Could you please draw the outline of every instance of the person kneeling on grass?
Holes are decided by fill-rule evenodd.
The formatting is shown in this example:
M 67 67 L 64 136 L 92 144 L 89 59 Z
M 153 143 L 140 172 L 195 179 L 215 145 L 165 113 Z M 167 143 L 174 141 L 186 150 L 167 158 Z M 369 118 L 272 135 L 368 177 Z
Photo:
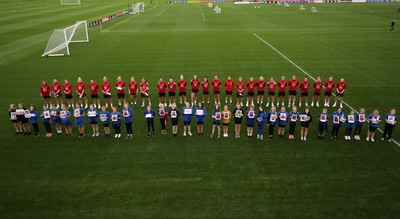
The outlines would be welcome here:
M 52 136 L 51 127 L 51 123 L 50 125 L 51 119 L 50 110 L 48 108 L 46 104 L 43 105 L 43 110 L 41 111 L 40 116 L 42 117 L 42 121 L 45 127 L 46 131 L 46 137 L 50 137 Z
M 104 130 L 105 136 L 109 136 L 110 134 L 110 121 L 111 113 L 106 110 L 107 108 L 108 107 L 103 105 L 102 107 L 102 111 L 100 113 L 100 119 L 102 123 Z
M 346 122 L 345 114 L 342 112 L 342 108 L 339 107 L 332 115 L 333 128 L 332 129 L 332 135 L 331 139 L 333 140 L 337 140 L 339 130 L 341 126 L 344 122 Z
M 121 116 L 120 112 L 117 111 L 117 107 L 113 106 L 115 107 L 112 107 L 111 119 L 113 127 L 115 130 L 115 138 L 120 138 L 121 136 L 121 130 L 120 125 L 121 127 L 121 120 L 120 122 Z
M 281 107 L 281 111 L 279 112 L 278 113 L 278 135 L 281 139 L 282 138 L 284 137 L 285 127 L 288 120 L 289 115 L 286 111 L 285 107 Z
M 72 135 L 72 128 L 71 124 L 72 124 L 70 119 L 71 115 L 71 113 L 67 110 L 67 106 L 62 104 L 60 114 L 60 118 L 62 123 L 65 128 L 66 136 L 66 138 L 70 138 Z
M 363 108 L 361 108 L 359 113 L 356 116 L 355 114 L 356 125 L 355 123 L 354 139 L 359 140 L 361 140 L 360 136 L 361 130 L 363 125 L 366 121 L 365 109 Z
M 213 138 L 215 132 L 215 128 L 217 128 L 218 134 L 218 136 L 216 137 L 220 138 L 221 129 L 220 125 L 222 117 L 222 114 L 220 108 L 218 104 L 216 104 L 213 111 L 212 112 L 213 123 L 212 130 L 211 138 Z
M 92 137 L 96 137 L 99 136 L 98 125 L 98 111 L 96 109 L 94 104 L 90 104 L 90 106 L 87 112 L 87 116 L 89 119 L 89 123 L 91 124 L 92 130 L 93 132 Z
M 380 117 L 379 112 L 376 108 L 371 115 L 370 113 L 369 117 L 368 115 L 369 126 L 369 130 L 368 131 L 366 140 L 369 141 L 370 139 L 373 143 L 374 141 L 374 137 L 375 133 L 379 126 L 379 124 L 381 121 L 381 115 Z
M 171 118 L 172 128 L 172 132 L 174 137 L 178 136 L 177 135 L 178 128 L 178 124 L 180 113 L 178 109 L 176 107 L 176 103 L 172 103 L 171 106 L 171 108 L 168 114 L 169 114 Z
M 76 108 L 74 110 L 75 124 L 78 128 L 79 134 L 79 138 L 83 138 L 85 135 L 84 128 L 85 122 L 84 120 L 85 112 L 83 108 L 81 108 L 81 104 L 79 102 L 75 104 Z
M 132 125 L 133 120 L 134 112 L 127 102 L 126 103 L 125 101 L 124 106 L 122 110 L 122 113 L 124 120 L 125 125 L 127 130 L 127 134 L 126 139 L 132 139 L 133 136 Z M 154 130 L 153 131 L 154 133 Z
M 155 136 L 154 125 L 154 116 L 156 115 L 154 110 L 152 110 L 150 105 L 148 105 L 146 110 L 144 112 L 144 117 L 146 118 L 148 131 L 148 136 Z
M 256 114 L 254 110 L 254 106 L 252 105 L 250 105 L 249 110 L 246 111 L 246 117 L 247 135 L 248 139 L 252 139 L 253 135 L 253 131 L 254 127 Z
M 205 109 L 202 102 L 199 102 L 195 112 L 197 125 L 197 132 L 198 136 L 202 136 L 203 134 L 203 123 L 204 125 L 206 114 L 207 116 L 206 107 Z
M 35 105 L 31 105 L 30 108 L 30 117 L 29 121 L 31 125 L 32 125 L 35 132 L 34 137 L 38 137 L 40 136 L 39 131 L 38 118 L 39 116 L 36 110 Z
M 318 119 L 319 120 L 318 127 L 318 137 L 319 139 L 323 139 L 325 134 L 328 130 L 328 122 L 330 118 L 330 117 L 327 113 L 327 108 L 323 108 L 322 113 L 319 114 Z
M 393 130 L 398 118 L 396 114 L 396 109 L 392 108 L 388 114 L 386 115 L 385 120 L 386 121 L 384 131 L 382 136 L 382 140 L 385 140 L 386 137 L 390 143 L 392 140 L 392 134 Z
M 228 137 L 228 131 L 230 120 L 232 116 L 231 110 L 230 112 L 227 105 L 226 106 L 225 104 L 224 109 L 222 112 L 222 116 L 223 130 L 223 137 Z
M 191 129 L 191 122 L 193 114 L 193 110 L 189 102 L 186 102 L 184 108 L 182 110 L 183 119 L 184 123 L 184 131 L 183 136 L 186 136 L 186 134 L 189 134 L 187 135 L 192 136 Z
M 351 140 L 351 133 L 355 125 L 355 112 L 352 110 L 348 116 L 347 114 L 346 123 L 346 129 L 345 140 Z
M 297 111 L 297 107 L 296 106 L 292 106 L 292 110 L 289 114 L 290 123 L 289 132 L 289 139 L 294 139 L 295 128 L 296 126 L 297 121 L 299 114 Z
M 300 116 L 299 114 L 301 126 L 301 140 L 306 141 L 307 139 L 307 137 L 309 126 L 312 121 L 312 116 L 309 108 L 306 108 L 302 114 Z
M 260 105 L 259 110 L 257 117 L 258 128 L 257 139 L 262 140 L 263 140 L 264 131 L 264 127 L 267 120 L 267 115 L 263 109 L 262 105 L 261 107 Z
M 277 116 L 276 107 L 274 106 L 272 106 L 269 113 L 267 115 L 267 120 L 268 124 L 267 124 L 269 127 L 269 139 L 272 140 L 273 138 L 274 127 L 275 127 L 278 115 Z
M 168 114 L 166 109 L 165 108 L 165 104 L 161 104 L 160 107 L 159 111 L 158 109 L 158 114 L 160 118 L 161 130 L 161 134 L 164 135 L 166 134 L 166 129 Z

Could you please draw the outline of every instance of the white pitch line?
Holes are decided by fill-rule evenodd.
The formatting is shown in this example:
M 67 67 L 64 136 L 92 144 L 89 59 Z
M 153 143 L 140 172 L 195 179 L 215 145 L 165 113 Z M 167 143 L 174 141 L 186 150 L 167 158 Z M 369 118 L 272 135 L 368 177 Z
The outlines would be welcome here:
M 129 18 L 113 25 L 103 30 L 103 32 L 109 32 L 108 30 L 117 26 L 133 18 L 137 17 L 139 16 L 135 16 L 131 15 L 132 17 Z M 154 7 L 151 7 L 146 10 L 148 11 L 152 9 L 154 9 Z
M 156 15 L 157 16 L 161 15 L 164 11 L 165 12 L 166 9 L 162 10 L 161 12 Z
M 206 19 L 202 10 L 201 6 L 199 6 L 199 8 L 201 12 L 204 22 Z
M 314 81 L 316 81 L 316 79 L 295 63 L 282 53 L 274 47 L 269 43 L 263 39 L 255 33 L 253 33 L 253 35 L 265 44 L 267 45 L 277 53 L 281 56 L 298 69 Z M 360 113 L 347 103 L 348 102 L 343 101 L 344 106 L 345 105 L 352 110 L 357 113 Z M 400 143 L 397 141 L 393 139 L 392 138 L 392 142 L 396 144 L 399 148 L 400 147 Z M 379 128 L 378 127 L 378 131 L 382 133 L 384 132 Z M 334 93 L 333 95 L 335 95 Z

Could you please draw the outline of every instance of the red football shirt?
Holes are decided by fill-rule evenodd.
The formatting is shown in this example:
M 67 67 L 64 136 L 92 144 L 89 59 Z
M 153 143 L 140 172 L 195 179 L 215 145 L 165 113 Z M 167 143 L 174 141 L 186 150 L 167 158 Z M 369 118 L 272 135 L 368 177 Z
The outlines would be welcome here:
M 203 92 L 209 92 L 210 82 L 208 81 L 204 81 L 200 84 L 202 85 Z
M 142 82 L 140 85 L 142 93 L 146 93 L 149 94 L 149 86 L 147 82 Z
M 131 95 L 136 95 L 138 91 L 138 83 L 136 82 L 132 82 L 132 81 L 128 83 L 128 88 L 130 96 Z
M 269 81 L 267 84 L 268 90 L 268 92 L 275 92 L 275 87 L 276 89 L 277 84 L 274 82 Z
M 325 82 L 325 92 L 332 93 L 333 89 L 335 86 L 335 82 L 331 81 L 329 81 L 329 80 Z
M 257 88 L 257 91 L 264 91 L 265 90 L 266 84 L 265 80 L 258 80 L 256 84 Z
M 344 92 L 347 86 L 345 82 L 338 82 L 336 88 L 337 86 L 336 93 L 340 94 L 344 94 Z
M 81 95 L 85 93 L 85 84 L 82 82 L 78 82 L 76 85 L 76 91 L 78 95 Z
M 307 81 L 303 81 L 300 85 L 300 92 L 303 93 L 308 93 L 308 90 L 310 86 L 310 82 L 309 81 L 305 82 Z
M 313 91 L 315 93 L 321 93 L 321 91 L 323 84 L 322 82 L 314 82 L 313 87 L 314 88 Z
M 41 96 L 44 97 L 50 96 L 51 89 L 49 85 L 45 84 L 46 85 L 41 85 L 40 90 Z
M 165 93 L 166 92 L 167 84 L 166 82 L 162 81 L 163 82 L 159 82 L 157 86 L 158 88 L 158 93 Z
M 56 82 L 58 83 L 53 83 L 52 86 L 52 92 L 56 95 L 60 95 L 61 93 L 61 87 L 60 83 Z
M 299 82 L 296 78 L 295 80 L 291 79 L 289 82 L 289 90 L 292 91 L 297 91 L 297 87 L 299 86 Z
M 226 80 L 224 84 L 226 91 L 232 92 L 233 90 L 234 85 L 234 81 L 232 79 L 230 80 Z
M 168 82 L 168 86 L 169 92 L 175 92 L 176 90 L 176 83 L 174 82 Z
M 93 83 L 89 83 L 90 93 L 92 95 L 98 95 L 98 91 L 99 87 L 97 83 L 95 82 Z
M 179 92 L 186 92 L 186 87 L 187 85 L 186 80 L 179 80 L 178 83 L 179 88 Z
M 63 84 L 63 90 L 66 95 L 71 95 L 72 93 L 72 84 L 70 83 L 66 83 L 68 84 Z
M 255 90 L 256 82 L 254 81 L 248 81 L 247 84 L 247 92 L 252 92 L 253 94 Z
M 278 88 L 279 92 L 286 92 L 287 83 L 286 80 L 279 80 L 278 83 Z
M 199 90 L 200 84 L 200 80 L 196 79 L 192 79 L 190 82 L 192 90 Z
M 239 94 L 243 94 L 244 92 L 244 86 L 245 86 L 243 81 L 239 81 L 241 82 L 237 82 L 236 85 L 236 92 Z
M 110 92 L 111 86 L 109 82 L 103 82 L 102 85 L 102 90 L 103 94 L 106 94 L 111 95 L 111 90 Z
M 117 90 L 117 94 L 124 94 L 125 92 L 125 82 L 121 81 L 119 82 L 118 80 L 115 84 L 115 86 Z
M 213 91 L 217 92 L 220 91 L 221 81 L 219 79 L 215 80 L 216 79 L 212 80 Z

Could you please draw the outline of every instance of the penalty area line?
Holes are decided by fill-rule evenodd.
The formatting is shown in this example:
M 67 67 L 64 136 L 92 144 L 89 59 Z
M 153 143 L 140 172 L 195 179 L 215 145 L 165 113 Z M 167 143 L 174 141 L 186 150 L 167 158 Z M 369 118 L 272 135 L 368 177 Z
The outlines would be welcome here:
M 201 12 L 204 22 L 206 19 L 205 17 L 202 9 L 200 5 L 199 8 Z
M 163 12 L 165 12 L 166 9 L 162 10 L 161 12 L 156 15 L 156 16 L 160 16 Z
M 316 79 L 311 75 L 294 62 L 269 43 L 265 40 L 259 36 L 255 33 L 253 33 L 254 36 L 269 47 L 277 53 L 283 58 L 294 66 L 314 81 L 316 81 Z M 343 100 L 343 104 L 352 110 L 357 113 L 359 113 L 359 112 L 346 102 L 344 101 Z M 392 142 L 396 144 L 399 148 L 400 147 L 400 143 L 397 141 L 393 139 L 392 138 Z M 379 128 L 378 127 L 378 131 L 382 133 L 383 133 L 383 130 Z M 336 95 L 334 94 L 333 94 L 334 96 Z

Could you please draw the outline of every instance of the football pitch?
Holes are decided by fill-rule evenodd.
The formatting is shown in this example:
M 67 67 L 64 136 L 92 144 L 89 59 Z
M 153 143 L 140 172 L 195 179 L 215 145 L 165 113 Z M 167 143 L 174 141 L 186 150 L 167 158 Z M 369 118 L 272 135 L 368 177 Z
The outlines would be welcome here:
M 294 74 L 301 80 L 307 75 L 311 78 L 321 77 L 324 82 L 332 74 L 336 82 L 343 76 L 347 83 L 344 112 L 364 107 L 368 115 L 376 107 L 384 117 L 391 107 L 400 108 L 400 80 L 399 76 L 400 31 L 389 32 L 390 21 L 400 19 L 396 3 L 347 4 L 304 4 L 305 10 L 299 10 L 298 3 L 287 7 L 271 4 L 255 5 L 213 4 L 222 7 L 222 14 L 217 14 L 205 4 L 167 4 L 163 1 L 146 1 L 146 11 L 139 15 L 127 15 L 89 30 L 90 43 L 70 43 L 71 56 L 65 57 L 41 57 L 53 29 L 69 26 L 80 20 L 92 21 L 128 8 L 128 0 L 84 0 L 80 6 L 61 6 L 59 1 L 41 0 L 12 1 L 0 0 L 0 70 L 2 78 L 0 104 L 2 108 L 0 139 L 0 218 L 200 218 L 397 218 L 400 213 L 400 148 L 398 143 L 381 141 L 379 131 L 374 143 L 365 141 L 367 126 L 363 128 L 362 141 L 344 141 L 345 126 L 341 127 L 337 142 L 330 139 L 331 122 L 325 140 L 318 140 L 316 117 L 323 107 L 312 107 L 313 122 L 306 142 L 299 140 L 300 124 L 296 129 L 296 140 L 277 138 L 262 141 L 246 139 L 245 121 L 242 125 L 242 138 L 234 139 L 234 124 L 230 125 L 229 138 L 210 138 L 212 122 L 211 116 L 206 117 L 204 137 L 195 137 L 196 127 L 192 122 L 192 137 L 182 137 L 183 121 L 179 123 L 178 137 L 172 138 L 170 123 L 167 127 L 167 135 L 162 136 L 159 121 L 155 119 L 156 137 L 148 137 L 142 108 L 134 106 L 133 139 L 126 141 L 124 125 L 121 139 L 101 136 L 92 139 L 90 125 L 86 123 L 86 138 L 77 138 L 77 127 L 73 128 L 75 136 L 70 139 L 60 137 L 44 138 L 44 126 L 39 121 L 42 137 L 16 136 L 7 112 L 10 103 L 43 104 L 38 91 L 42 80 L 49 82 L 56 77 L 61 83 L 66 77 L 75 85 L 77 76 L 81 76 L 87 85 L 90 78 L 100 83 L 104 75 L 113 83 L 119 75 L 127 82 L 132 75 L 138 80 L 144 75 L 148 81 L 153 105 L 158 105 L 156 84 L 161 76 L 166 80 L 171 76 L 177 81 L 181 73 L 188 81 L 195 73 L 201 78 L 217 74 L 223 82 L 229 74 L 236 82 L 239 75 L 244 78 L 264 76 L 268 80 L 271 75 L 277 80 L 284 74 L 287 78 Z M 400 131 L 397 126 L 394 130 L 394 140 L 400 140 Z M 313 5 L 318 9 L 317 13 L 310 12 Z M 208 113 L 212 111 L 211 106 L 206 105 Z M 115 88 L 112 100 L 116 103 Z

